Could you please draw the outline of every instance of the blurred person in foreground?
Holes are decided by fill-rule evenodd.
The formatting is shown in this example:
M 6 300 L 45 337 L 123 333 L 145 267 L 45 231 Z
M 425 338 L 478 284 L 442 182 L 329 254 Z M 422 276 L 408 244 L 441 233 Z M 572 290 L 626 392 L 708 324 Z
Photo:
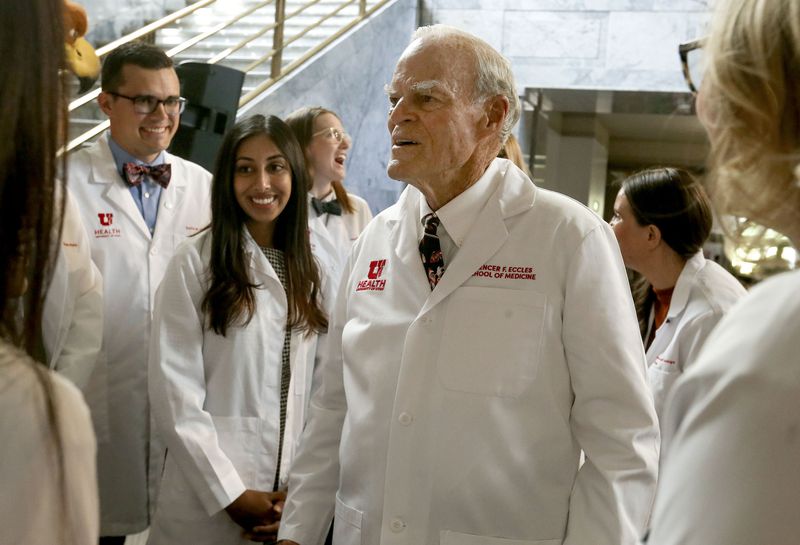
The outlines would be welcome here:
M 96 447 L 89 412 L 78 389 L 31 357 L 39 351 L 43 298 L 50 279 L 63 210 L 63 188 L 57 189 L 56 174 L 65 167 L 56 153 L 66 140 L 64 86 L 58 72 L 64 68 L 64 33 L 60 0 L 4 0 L 0 5 L 0 19 L 9 22 L 0 34 L 0 48 L 7 59 L 0 85 L 0 226 L 0 379 L 0 543 L 34 545 L 94 545 L 97 541 L 99 521 L 95 458 Z
M 800 329 L 796 323 L 800 312 L 800 272 L 788 272 L 759 284 L 733 308 L 712 333 L 698 359 L 673 388 L 663 426 L 667 445 L 648 545 L 795 545 L 800 535 L 800 432 Z M 709 134 L 711 149 L 709 161 L 712 195 L 725 213 L 746 217 L 788 235 L 795 244 L 800 240 L 800 196 L 798 164 L 800 160 L 800 3 L 796 0 L 725 0 L 716 3 L 709 39 L 705 43 L 706 70 L 698 98 L 698 114 Z
M 335 509 L 334 545 L 407 543 L 416 545 L 505 543 L 633 545 L 648 518 L 655 486 L 659 436 L 632 302 L 617 244 L 610 227 L 589 209 L 562 195 L 539 189 L 511 161 L 495 158 L 519 115 L 519 103 L 509 62 L 482 40 L 451 27 L 437 25 L 418 29 L 398 62 L 387 90 L 389 101 L 388 128 L 393 141 L 388 176 L 409 184 L 397 203 L 377 216 L 358 238 L 348 261 L 335 305 L 327 349 L 321 354 L 306 428 L 291 474 L 279 537 L 304 545 L 321 544 Z M 580 450 L 586 452 L 586 463 L 579 468 Z

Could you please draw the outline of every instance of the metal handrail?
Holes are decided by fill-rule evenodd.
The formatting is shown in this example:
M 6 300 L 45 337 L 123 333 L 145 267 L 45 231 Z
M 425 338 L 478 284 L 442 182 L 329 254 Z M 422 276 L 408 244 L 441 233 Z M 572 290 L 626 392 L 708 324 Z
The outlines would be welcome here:
M 273 63 L 270 77 L 241 98 L 238 107 L 246 105 L 271 86 L 285 77 L 295 69 L 390 1 L 380 0 L 370 8 L 366 7 L 367 0 L 345 0 L 339 7 L 318 20 L 287 40 L 283 40 L 282 27 L 289 20 L 322 0 L 312 0 L 301 6 L 288 15 L 280 16 L 285 0 L 264 0 L 224 23 L 220 23 L 211 29 L 191 38 L 167 51 L 167 55 L 172 57 L 227 28 L 261 8 L 276 1 L 276 20 L 235 45 L 212 57 L 207 62 L 214 65 L 271 30 L 275 30 L 273 47 L 271 51 L 246 68 L 246 73 L 272 57 Z M 283 68 L 279 65 L 281 54 L 286 47 L 323 23 L 356 1 L 359 1 L 359 15 L 320 43 Z M 117 40 L 97 50 L 98 55 L 105 55 L 115 48 L 146 35 L 217 1 L 218 0 L 201 0 Z M 72 140 L 64 147 L 67 152 L 71 151 L 105 131 L 110 123 L 106 120 Z M 71 102 L 69 106 L 70 112 L 90 102 L 100 94 L 100 88 Z M 282 28 L 279 37 L 277 28 Z
M 100 58 L 106 55 L 115 49 L 162 28 L 181 18 L 185 17 L 206 6 L 218 0 L 201 0 L 196 3 L 186 7 L 145 26 L 133 32 L 107 44 L 97 49 L 96 54 Z M 68 110 L 71 112 L 95 99 L 99 94 L 101 90 L 99 88 L 80 97 L 69 104 Z
M 315 23 L 310 25 L 287 41 L 283 41 L 279 48 L 273 48 L 271 51 L 247 65 L 244 69 L 245 72 L 249 72 L 257 66 L 264 63 L 267 59 L 271 58 L 279 52 L 295 41 L 306 35 L 310 31 L 320 26 L 326 20 L 334 16 L 357 0 L 346 0 L 344 3 L 334 10 L 321 18 Z M 278 74 L 273 70 L 270 77 L 276 77 Z
M 286 66 L 277 77 L 270 77 L 241 98 L 239 104 L 240 108 L 247 104 L 265 91 L 270 87 L 288 75 L 296 68 L 301 65 L 365 19 L 384 6 L 390 0 L 381 0 L 370 8 L 365 10 L 359 17 L 344 26 L 326 39 Z M 360 0 L 363 7 L 366 0 Z

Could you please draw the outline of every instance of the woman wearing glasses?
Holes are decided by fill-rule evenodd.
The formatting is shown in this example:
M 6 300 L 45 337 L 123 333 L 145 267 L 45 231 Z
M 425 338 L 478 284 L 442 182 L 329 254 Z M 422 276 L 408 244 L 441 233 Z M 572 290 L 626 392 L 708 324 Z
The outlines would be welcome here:
M 371 210 L 365 200 L 346 191 L 343 183 L 346 173 L 345 164 L 351 145 L 351 139 L 344 129 L 340 118 L 332 111 L 319 107 L 306 107 L 295 111 L 286 118 L 286 122 L 293 131 L 305 153 L 308 170 L 313 180 L 309 193 L 309 227 L 333 247 L 334 257 L 336 263 L 335 284 L 338 280 L 338 275 L 354 241 L 372 218 Z
M 675 387 L 663 425 L 670 444 L 663 457 L 649 545 L 794 545 L 800 538 L 800 330 L 800 272 L 791 272 L 771 279 L 755 287 L 720 323 L 706 343 L 700 358 Z M 723 212 L 749 218 L 789 236 L 796 245 L 800 239 L 800 42 L 800 0 L 727 0 L 717 2 L 709 37 L 705 45 L 706 71 L 698 98 L 698 112 L 711 140 L 709 168 L 714 196 Z

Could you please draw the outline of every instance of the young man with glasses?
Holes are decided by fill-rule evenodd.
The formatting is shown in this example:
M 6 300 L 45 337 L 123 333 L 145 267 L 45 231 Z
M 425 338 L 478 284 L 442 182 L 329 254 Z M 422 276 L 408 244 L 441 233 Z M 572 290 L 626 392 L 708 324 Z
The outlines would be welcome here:
M 180 98 L 180 84 L 170 58 L 160 49 L 143 43 L 131 43 L 112 51 L 104 62 L 99 106 L 110 120 L 110 133 L 70 157 L 68 179 L 88 232 L 92 257 L 104 277 L 104 302 L 103 349 L 85 393 L 91 409 L 98 441 L 98 470 L 101 510 L 101 544 L 122 543 L 125 535 L 141 532 L 149 526 L 149 507 L 154 505 L 154 494 L 164 458 L 163 448 L 150 438 L 147 367 L 152 303 L 159 283 L 176 246 L 187 237 L 206 226 L 210 220 L 210 174 L 200 166 L 165 152 L 177 130 L 186 99 Z

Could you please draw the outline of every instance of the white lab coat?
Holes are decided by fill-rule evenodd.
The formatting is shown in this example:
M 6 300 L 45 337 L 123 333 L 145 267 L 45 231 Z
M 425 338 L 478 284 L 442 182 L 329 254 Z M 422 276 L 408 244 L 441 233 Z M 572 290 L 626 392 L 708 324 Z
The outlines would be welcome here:
M 308 208 L 309 228 L 312 234 L 312 242 L 314 234 L 319 239 L 320 245 L 324 250 L 326 255 L 330 254 L 331 258 L 327 261 L 330 266 L 330 278 L 335 294 L 338 289 L 338 285 L 348 256 L 354 242 L 372 218 L 372 214 L 366 201 L 358 196 L 348 193 L 349 198 L 355 210 L 352 214 L 343 212 L 341 216 L 326 214 L 318 216 L 311 205 L 311 195 L 308 196 L 309 207 Z M 335 196 L 333 192 L 322 201 L 334 200 Z
M 91 258 L 89 241 L 81 219 L 80 212 L 70 192 L 66 190 L 62 230 L 53 275 L 45 300 L 42 318 L 43 341 L 49 366 L 68 378 L 82 390 L 86 388 L 101 349 L 103 321 L 103 291 L 102 276 Z
M 705 259 L 701 251 L 687 261 L 675 286 L 665 321 L 657 330 L 653 341 L 647 351 L 648 377 L 653 393 L 657 415 L 662 418 L 667 395 L 682 372 L 696 360 L 698 354 L 709 334 L 723 316 L 747 292 L 740 283 L 722 267 L 712 261 Z M 649 327 L 653 327 L 653 318 L 651 314 Z
M 181 246 L 171 262 L 157 296 L 151 341 L 150 392 L 153 414 L 169 449 L 158 504 L 148 543 L 152 545 L 209 545 L 247 543 L 241 537 L 242 530 L 223 510 L 247 489 L 272 491 L 276 471 L 280 408 L 281 360 L 288 309 L 285 291 L 273 268 L 250 235 L 245 232 L 251 281 L 264 287 L 256 291 L 256 312 L 247 326 L 231 327 L 225 337 L 203 328 L 204 318 L 200 305 L 208 287 L 207 273 L 211 250 L 210 230 Z M 285 487 L 289 469 L 305 418 L 316 353 L 317 335 L 294 330 L 292 334 L 290 351 L 292 374 L 289 391 L 285 437 L 281 461 L 281 484 Z
M 436 290 L 430 291 L 418 252 L 420 192 L 409 186 L 396 204 L 375 217 L 356 243 L 338 293 L 329 340 L 318 368 L 307 426 L 292 472 L 280 536 L 307 545 L 321 544 L 335 499 L 334 544 L 495 545 L 628 545 L 636 542 L 648 516 L 655 485 L 659 437 L 635 315 L 617 244 L 610 229 L 591 211 L 564 196 L 536 188 L 524 174 L 506 160 L 495 160 L 486 172 L 494 189 Z M 581 448 L 588 459 L 579 470 Z
M 78 389 L 66 379 L 46 370 L 17 348 L 0 339 L 0 435 L 2 442 L 0 450 L 0 542 L 4 545 L 96 545 L 98 540 L 99 518 L 97 483 L 95 465 L 96 446 L 88 409 Z M 56 417 L 55 430 L 47 412 L 42 382 L 34 371 L 38 369 L 50 377 L 51 397 Z M 57 457 L 53 436 L 57 430 L 61 437 L 61 458 Z
M 800 273 L 792 272 L 771 279 L 755 287 L 722 320 L 707 341 L 697 360 L 676 384 L 669 399 L 664 429 L 669 441 L 665 454 L 648 545 L 796 545 L 800 537 L 800 462 L 800 368 L 800 337 L 797 322 L 800 311 Z
M 164 460 L 163 446 L 151 439 L 147 385 L 147 367 L 151 317 L 155 293 L 169 261 L 180 242 L 210 223 L 210 174 L 201 167 L 168 153 L 165 161 L 173 166 L 170 186 L 161 192 L 155 231 L 152 236 L 125 183 L 117 172 L 106 137 L 102 137 L 97 143 L 72 155 L 69 162 L 70 188 L 80 209 L 90 242 L 93 259 L 104 278 L 104 330 L 102 351 L 85 394 L 91 410 L 98 441 L 98 469 L 101 505 L 101 535 L 122 535 L 140 532 L 149 525 L 149 508 L 154 506 L 154 497 Z

